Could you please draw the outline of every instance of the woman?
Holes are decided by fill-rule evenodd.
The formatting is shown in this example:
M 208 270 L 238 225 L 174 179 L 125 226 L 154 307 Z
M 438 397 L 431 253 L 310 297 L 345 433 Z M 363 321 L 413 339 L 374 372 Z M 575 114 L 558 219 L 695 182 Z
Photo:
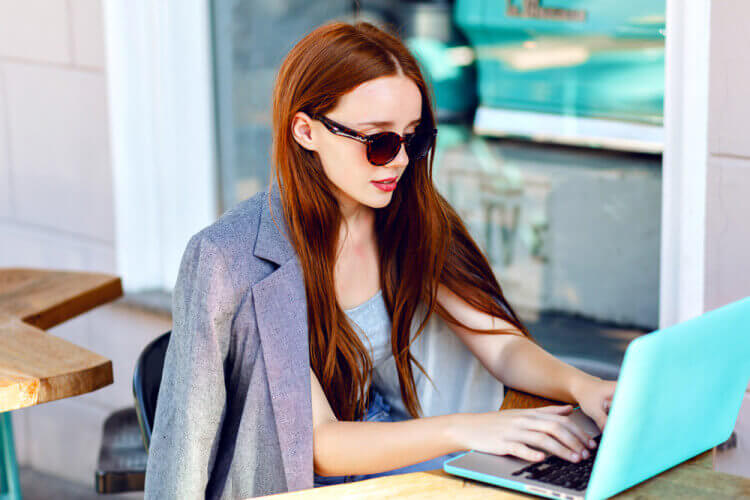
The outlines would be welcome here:
M 279 69 L 273 96 L 273 155 L 276 184 L 237 205 L 191 238 L 184 253 L 174 293 L 172 334 L 166 356 L 147 469 L 146 498 L 243 498 L 393 473 L 439 468 L 444 459 L 468 448 L 540 461 L 548 452 L 573 461 L 573 453 L 588 454 L 588 435 L 568 418 L 572 405 L 422 417 L 411 364 L 424 371 L 408 349 L 434 311 L 495 377 L 512 387 L 557 400 L 576 402 L 602 429 L 606 421 L 606 404 L 613 396 L 615 384 L 586 374 L 546 353 L 535 343 L 508 303 L 485 258 L 450 205 L 437 192 L 431 179 L 436 129 L 431 97 L 416 61 L 399 39 L 367 23 L 332 22 L 314 30 L 294 46 Z M 400 397 L 387 402 L 372 381 L 374 361 L 390 356 L 397 369 Z M 410 418 L 395 422 L 389 410 L 398 404 Z

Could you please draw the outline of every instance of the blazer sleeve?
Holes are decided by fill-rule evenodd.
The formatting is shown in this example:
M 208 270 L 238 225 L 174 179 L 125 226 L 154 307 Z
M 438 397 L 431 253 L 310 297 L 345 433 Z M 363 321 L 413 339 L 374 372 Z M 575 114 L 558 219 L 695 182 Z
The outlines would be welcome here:
M 232 279 L 223 255 L 208 235 L 199 232 L 190 239 L 182 257 L 173 294 L 172 329 L 166 354 L 148 455 L 144 491 L 144 499 L 185 499 L 205 498 L 206 487 L 215 461 L 226 408 L 226 380 L 225 365 L 228 355 L 231 333 L 231 324 L 238 304 Z

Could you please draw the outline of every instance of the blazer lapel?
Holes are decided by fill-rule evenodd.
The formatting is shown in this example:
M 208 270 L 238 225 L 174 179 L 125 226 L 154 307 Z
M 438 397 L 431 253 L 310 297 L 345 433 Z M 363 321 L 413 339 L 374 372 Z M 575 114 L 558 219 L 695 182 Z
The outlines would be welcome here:
M 260 338 L 272 403 L 277 434 L 279 439 L 288 491 L 311 488 L 313 475 L 312 410 L 310 388 L 308 329 L 304 279 L 300 263 L 292 246 L 279 231 L 271 216 L 269 209 L 269 198 L 274 210 L 273 215 L 282 230 L 286 230 L 278 192 L 274 188 L 264 200 L 260 224 L 254 250 L 255 255 L 281 265 L 276 270 L 251 287 Z

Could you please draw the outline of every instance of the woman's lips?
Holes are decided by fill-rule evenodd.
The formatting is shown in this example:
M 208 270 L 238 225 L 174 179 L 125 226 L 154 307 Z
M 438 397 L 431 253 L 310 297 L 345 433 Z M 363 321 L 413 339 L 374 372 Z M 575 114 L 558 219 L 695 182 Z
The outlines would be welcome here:
M 395 189 L 397 184 L 398 178 L 391 178 L 394 179 L 390 182 L 375 181 L 371 181 L 377 188 L 381 190 L 386 192 L 391 191 Z

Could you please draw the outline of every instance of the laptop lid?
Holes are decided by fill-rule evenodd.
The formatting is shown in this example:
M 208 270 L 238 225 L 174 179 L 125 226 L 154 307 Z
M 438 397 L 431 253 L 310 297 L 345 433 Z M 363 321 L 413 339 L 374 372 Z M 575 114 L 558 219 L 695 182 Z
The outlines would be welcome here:
M 750 297 L 743 299 L 679 324 L 641 336 L 629 344 L 621 367 L 616 390 L 588 483 L 585 491 L 574 491 L 547 483 L 535 482 L 510 473 L 531 463 L 510 455 L 493 455 L 473 450 L 444 462 L 443 469 L 449 473 L 550 498 L 607 498 L 662 472 L 725 441 L 733 430 L 750 376 Z M 579 413 L 579 424 L 592 435 L 598 428 L 586 415 Z
M 617 386 L 586 493 L 586 498 L 607 498 L 713 447 L 729 438 L 734 427 L 750 376 L 750 296 L 697 317 L 634 339 L 627 348 L 621 368 Z

